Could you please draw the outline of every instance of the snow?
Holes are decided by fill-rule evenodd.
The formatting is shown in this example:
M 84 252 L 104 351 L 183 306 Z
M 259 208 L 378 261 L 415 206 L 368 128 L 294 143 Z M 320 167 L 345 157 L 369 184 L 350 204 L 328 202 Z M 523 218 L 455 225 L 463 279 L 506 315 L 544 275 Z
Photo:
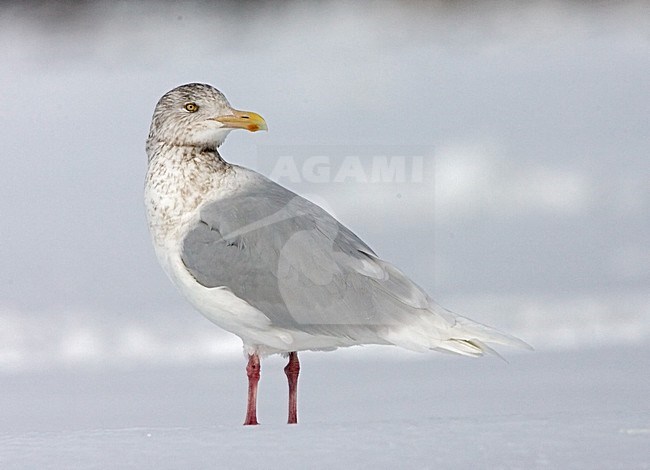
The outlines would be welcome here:
M 475 360 L 451 356 L 407 353 L 393 348 L 356 348 L 330 353 L 302 353 L 299 425 L 285 425 L 286 389 L 282 357 L 270 357 L 263 362 L 258 427 L 242 427 L 246 387 L 243 358 L 228 358 L 210 365 L 117 368 L 55 369 L 2 375 L 0 405 L 0 469 L 54 468 L 427 468 L 650 468 L 650 389 L 648 348 L 621 347 L 508 354 L 508 363 L 492 357 Z

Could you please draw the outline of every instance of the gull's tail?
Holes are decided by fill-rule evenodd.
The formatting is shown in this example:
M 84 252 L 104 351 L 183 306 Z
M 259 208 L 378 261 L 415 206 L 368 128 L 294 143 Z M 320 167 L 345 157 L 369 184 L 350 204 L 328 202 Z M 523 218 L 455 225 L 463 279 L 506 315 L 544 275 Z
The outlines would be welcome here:
M 531 350 L 533 349 L 529 344 L 513 336 L 501 332 L 493 328 L 455 314 L 431 302 L 429 310 L 408 326 L 385 330 L 381 336 L 389 342 L 398 346 L 417 351 L 434 350 L 458 354 L 466 356 L 477 357 L 487 354 L 493 354 L 501 357 L 489 344 L 502 345 Z
M 487 343 L 502 345 L 531 350 L 533 349 L 529 344 L 513 336 L 501 332 L 495 329 L 468 319 L 463 317 L 455 317 L 455 324 L 450 330 L 450 338 L 442 343 L 435 349 L 439 349 L 463 355 L 475 357 L 481 356 L 488 353 L 500 356 L 495 350 L 486 344 Z

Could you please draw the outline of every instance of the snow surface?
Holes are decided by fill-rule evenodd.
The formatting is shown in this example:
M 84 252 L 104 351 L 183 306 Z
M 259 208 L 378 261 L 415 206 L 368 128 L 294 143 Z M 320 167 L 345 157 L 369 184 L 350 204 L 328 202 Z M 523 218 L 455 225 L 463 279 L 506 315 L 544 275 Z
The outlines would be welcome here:
M 476 360 L 450 356 L 405 353 L 394 348 L 370 349 L 357 348 L 331 353 L 302 353 L 299 425 L 285 425 L 286 393 L 282 357 L 270 357 L 263 362 L 258 427 L 242 427 L 246 386 L 243 359 L 225 359 L 210 366 L 60 369 L 0 375 L 3 393 L 0 397 L 0 469 L 136 468 L 169 469 L 190 468 L 650 468 L 650 356 L 648 348 L 619 347 L 578 350 L 508 354 L 508 363 L 492 357 Z

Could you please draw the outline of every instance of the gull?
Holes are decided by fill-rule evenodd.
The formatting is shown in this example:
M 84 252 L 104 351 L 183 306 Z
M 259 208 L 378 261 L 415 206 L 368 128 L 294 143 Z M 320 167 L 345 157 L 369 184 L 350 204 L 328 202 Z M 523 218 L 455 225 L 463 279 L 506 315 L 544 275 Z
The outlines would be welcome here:
M 268 129 L 260 114 L 233 109 L 222 93 L 209 84 L 191 83 L 173 89 L 162 96 L 155 108 L 146 145 L 148 164 L 145 186 L 145 201 L 148 223 L 157 258 L 167 275 L 194 307 L 216 325 L 240 337 L 247 357 L 248 397 L 245 425 L 257 425 L 257 392 L 260 375 L 260 357 L 279 353 L 289 357 L 285 368 L 289 389 L 288 424 L 297 423 L 297 389 L 300 366 L 297 352 L 308 350 L 328 350 L 362 344 L 394 345 L 414 351 L 438 350 L 474 357 L 493 351 L 486 343 L 528 347 L 523 341 L 453 313 L 439 306 L 418 286 L 397 268 L 379 257 L 367 244 L 320 207 L 250 169 L 227 163 L 217 150 L 233 129 L 245 129 L 252 132 Z

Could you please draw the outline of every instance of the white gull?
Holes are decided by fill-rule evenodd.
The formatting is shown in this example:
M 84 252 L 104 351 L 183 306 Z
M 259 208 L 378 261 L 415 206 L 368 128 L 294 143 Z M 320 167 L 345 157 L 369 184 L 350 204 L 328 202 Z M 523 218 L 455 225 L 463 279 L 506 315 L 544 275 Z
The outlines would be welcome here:
M 435 304 L 424 291 L 395 267 L 379 258 L 362 240 L 318 206 L 253 171 L 224 161 L 217 150 L 232 129 L 266 130 L 266 122 L 257 113 L 234 110 L 222 93 L 209 85 L 193 83 L 172 89 L 160 99 L 155 109 L 147 142 L 148 167 L 145 190 L 145 201 L 149 226 L 157 256 L 164 270 L 186 298 L 212 322 L 241 338 L 248 358 L 247 371 L 249 382 L 246 424 L 257 424 L 256 402 L 261 356 L 277 353 L 288 354 L 289 362 L 285 369 L 289 384 L 289 423 L 297 423 L 297 381 L 300 367 L 297 352 L 305 350 L 328 350 L 360 344 L 395 345 L 415 351 L 439 350 L 477 357 L 493 350 L 486 343 L 527 346 L 524 342 L 446 310 Z

